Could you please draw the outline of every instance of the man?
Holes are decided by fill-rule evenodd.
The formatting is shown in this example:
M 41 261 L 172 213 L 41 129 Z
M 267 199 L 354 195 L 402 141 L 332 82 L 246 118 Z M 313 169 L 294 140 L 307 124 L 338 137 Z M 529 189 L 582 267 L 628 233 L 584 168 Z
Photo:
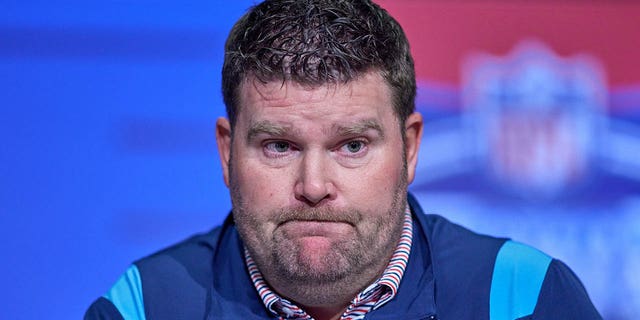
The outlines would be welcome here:
M 437 216 L 426 216 L 406 188 L 414 178 L 422 130 L 422 117 L 414 111 L 415 75 L 408 42 L 400 26 L 383 10 L 369 1 L 311 0 L 273 0 L 255 6 L 236 23 L 226 43 L 223 73 L 223 94 L 229 118 L 217 120 L 216 135 L 226 185 L 230 188 L 233 210 L 222 226 L 136 262 L 106 295 L 92 304 L 85 319 L 517 319 L 600 319 L 579 280 L 565 265 L 534 249 L 512 241 L 474 234 Z

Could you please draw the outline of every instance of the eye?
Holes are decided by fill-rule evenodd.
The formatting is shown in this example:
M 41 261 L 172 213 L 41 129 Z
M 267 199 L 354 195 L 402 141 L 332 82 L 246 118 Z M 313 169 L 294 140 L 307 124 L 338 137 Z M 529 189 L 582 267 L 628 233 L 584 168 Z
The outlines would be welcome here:
M 272 141 L 268 142 L 263 145 L 263 151 L 266 156 L 270 158 L 279 158 L 286 157 L 293 154 L 296 150 L 295 146 L 290 143 L 290 142 L 278 140 L 279 141 Z
M 364 143 L 361 141 L 351 141 L 345 144 L 345 147 L 347 151 L 352 153 L 356 153 L 361 150 L 364 146 Z
M 267 144 L 266 144 L 265 148 L 270 151 L 274 152 L 281 153 L 287 152 L 290 148 L 290 144 L 288 142 L 282 141 L 275 141 Z
M 350 157 L 357 157 L 362 156 L 366 154 L 367 148 L 367 142 L 360 140 L 352 140 L 345 143 L 340 147 L 338 151 L 345 156 Z

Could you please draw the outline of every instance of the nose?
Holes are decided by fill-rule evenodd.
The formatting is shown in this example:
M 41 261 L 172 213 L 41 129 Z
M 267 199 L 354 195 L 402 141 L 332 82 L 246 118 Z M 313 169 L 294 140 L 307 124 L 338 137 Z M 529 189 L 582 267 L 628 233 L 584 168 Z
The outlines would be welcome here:
M 321 151 L 307 151 L 302 160 L 299 174 L 294 190 L 296 200 L 304 202 L 310 206 L 316 206 L 324 202 L 322 201 L 335 199 L 336 195 L 335 186 L 330 177 L 328 159 L 329 157 Z

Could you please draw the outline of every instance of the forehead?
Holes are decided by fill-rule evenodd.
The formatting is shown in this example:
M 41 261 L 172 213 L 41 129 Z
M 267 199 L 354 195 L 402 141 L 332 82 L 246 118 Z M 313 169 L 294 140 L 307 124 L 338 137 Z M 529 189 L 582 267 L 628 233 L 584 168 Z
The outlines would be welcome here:
M 257 117 L 277 114 L 291 116 L 317 116 L 325 115 L 329 117 L 338 116 L 377 115 L 382 117 L 393 114 L 391 91 L 386 81 L 376 72 L 371 72 L 346 83 L 331 83 L 312 87 L 289 81 L 274 81 L 265 83 L 253 78 L 246 78 L 239 89 L 239 103 L 238 118 L 251 119 Z

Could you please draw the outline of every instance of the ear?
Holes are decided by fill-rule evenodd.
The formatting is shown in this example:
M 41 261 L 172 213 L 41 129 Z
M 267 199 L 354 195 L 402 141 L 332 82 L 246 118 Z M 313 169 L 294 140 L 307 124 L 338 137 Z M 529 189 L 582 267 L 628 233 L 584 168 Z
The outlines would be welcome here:
M 231 146 L 232 136 L 229 120 L 223 117 L 219 117 L 216 122 L 216 136 L 217 146 L 221 164 L 223 171 L 223 175 L 225 184 L 229 187 L 229 170 L 230 166 L 229 162 L 231 155 Z
M 407 182 L 410 183 L 414 180 L 418 158 L 418 154 L 421 141 L 423 126 L 423 121 L 421 113 L 414 112 L 406 119 L 405 124 L 406 157 L 407 165 Z

